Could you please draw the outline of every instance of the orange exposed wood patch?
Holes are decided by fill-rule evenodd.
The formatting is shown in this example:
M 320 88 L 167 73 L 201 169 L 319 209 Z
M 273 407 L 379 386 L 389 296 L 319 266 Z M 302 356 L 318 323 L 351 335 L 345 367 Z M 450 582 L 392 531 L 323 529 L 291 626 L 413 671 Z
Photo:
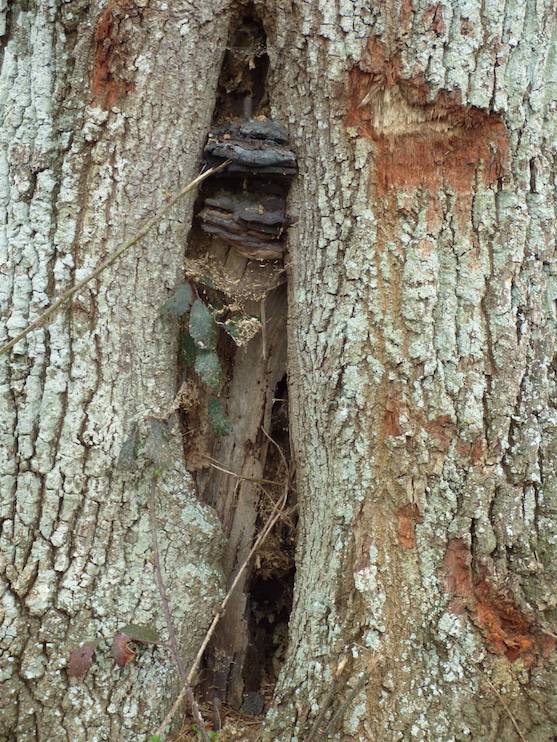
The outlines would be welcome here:
M 109 109 L 128 92 L 134 88 L 128 69 L 129 59 L 127 44 L 128 34 L 122 31 L 121 23 L 127 12 L 135 4 L 127 0 L 109 3 L 100 15 L 95 36 L 95 59 L 91 85 L 91 92 L 94 104 Z
M 424 426 L 425 430 L 434 438 L 435 438 L 444 450 L 448 449 L 451 442 L 456 436 L 456 426 L 450 415 L 440 415 L 433 419 L 426 422 Z
M 402 433 L 402 429 L 399 420 L 399 411 L 398 407 L 394 406 L 393 409 L 389 409 L 385 411 L 383 421 L 384 433 L 388 436 L 400 436 Z
M 486 631 L 495 653 L 505 655 L 511 660 L 515 659 L 526 652 L 530 652 L 534 648 L 536 637 L 531 632 L 531 625 L 522 614 L 516 605 L 511 595 L 497 589 L 486 579 L 476 579 L 474 592 L 476 600 L 475 611 L 479 625 Z
M 501 118 L 478 108 L 461 106 L 458 93 L 440 92 L 433 101 L 429 100 L 427 83 L 421 78 L 410 80 L 401 78 L 399 58 L 385 59 L 385 47 L 375 40 L 368 45 L 371 73 L 365 72 L 359 67 L 354 67 L 349 74 L 345 126 L 356 127 L 360 136 L 372 139 L 376 144 L 376 189 L 380 196 L 393 189 L 412 190 L 426 188 L 433 191 L 446 187 L 459 194 L 471 194 L 479 177 L 487 188 L 503 176 L 507 170 L 508 152 L 507 131 Z M 432 18 L 442 19 L 435 9 Z
M 480 168 L 483 181 L 486 187 L 498 180 L 504 174 L 499 149 L 492 150 L 492 142 L 501 139 L 497 130 L 501 126 L 487 121 L 482 131 L 474 130 L 464 130 L 458 134 L 429 136 L 421 134 L 398 137 L 394 140 L 384 137 L 377 139 L 378 151 L 376 182 L 378 193 L 383 195 L 393 188 L 414 189 L 422 187 L 431 190 L 447 187 L 457 193 L 471 193 L 474 184 L 476 173 Z
M 388 86 L 400 78 L 400 67 L 401 61 L 399 53 L 389 54 L 387 45 L 380 37 L 374 36 L 368 42 L 362 56 L 362 61 L 360 66 L 366 71 L 373 72 L 374 77 L 383 79 Z
M 451 607 L 454 612 L 459 613 L 465 608 L 484 636 L 489 650 L 493 653 L 506 656 L 511 661 L 521 657 L 527 664 L 531 664 L 536 656 L 545 657 L 554 649 L 555 640 L 537 628 L 532 621 L 518 605 L 511 591 L 501 586 L 497 586 L 490 576 L 486 567 L 482 567 L 479 575 L 473 575 L 471 567 L 471 555 L 468 547 L 462 539 L 454 539 L 448 544 L 444 560 L 447 582 L 447 591 L 454 596 Z
M 417 505 L 413 503 L 408 503 L 397 510 L 395 514 L 398 519 L 397 534 L 400 544 L 405 548 L 410 549 L 416 547 L 415 532 L 416 524 L 423 522 L 423 518 Z

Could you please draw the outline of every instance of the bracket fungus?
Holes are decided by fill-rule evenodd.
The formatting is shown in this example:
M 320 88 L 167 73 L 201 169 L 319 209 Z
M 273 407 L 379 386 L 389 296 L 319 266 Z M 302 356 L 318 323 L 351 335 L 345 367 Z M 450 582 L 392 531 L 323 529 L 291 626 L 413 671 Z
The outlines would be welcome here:
M 218 183 L 212 194 L 206 196 L 199 214 L 202 229 L 209 234 L 218 236 L 234 246 L 245 257 L 256 260 L 275 260 L 283 258 L 285 248 L 283 239 L 285 231 L 292 222 L 284 208 L 290 179 L 297 173 L 296 155 L 289 146 L 287 133 L 279 124 L 265 117 L 258 117 L 234 122 L 229 126 L 210 131 L 204 151 L 204 160 L 210 166 L 218 165 L 228 160 L 232 161 L 215 179 Z

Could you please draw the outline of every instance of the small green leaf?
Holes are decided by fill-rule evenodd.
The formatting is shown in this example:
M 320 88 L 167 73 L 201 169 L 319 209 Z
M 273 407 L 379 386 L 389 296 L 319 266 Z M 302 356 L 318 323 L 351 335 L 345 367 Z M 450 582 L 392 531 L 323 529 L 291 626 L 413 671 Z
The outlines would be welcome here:
M 191 305 L 193 296 L 191 287 L 188 283 L 184 283 L 175 291 L 165 303 L 162 308 L 163 313 L 176 317 L 183 315 Z
M 163 742 L 163 738 L 157 735 L 153 735 L 148 738 L 147 742 Z
M 208 416 L 215 433 L 220 436 L 226 436 L 231 432 L 232 428 L 224 413 L 222 403 L 217 399 L 213 399 L 209 401 L 208 410 Z
M 128 624 L 120 629 L 118 633 L 125 635 L 131 640 L 140 642 L 155 643 L 159 642 L 160 637 L 157 631 L 147 625 L 133 624 Z
M 213 742 L 217 742 L 220 738 L 220 732 L 211 731 L 207 731 L 209 732 L 206 732 L 209 739 L 215 741 Z M 199 730 L 199 727 L 195 725 L 192 725 L 191 728 L 196 734 L 196 738 L 199 739 L 201 738 L 201 734 Z
M 193 339 L 198 348 L 202 350 L 214 350 L 216 346 L 217 336 L 217 327 L 212 312 L 202 300 L 196 299 L 191 308 L 189 322 L 189 333 Z
M 186 367 L 193 367 L 195 363 L 195 359 L 198 351 L 197 347 L 193 339 L 189 333 L 185 331 L 181 331 L 179 335 L 179 345 L 182 364 Z
M 200 376 L 203 383 L 209 388 L 216 392 L 219 392 L 223 382 L 223 374 L 217 354 L 214 350 L 199 350 L 195 360 L 195 370 Z

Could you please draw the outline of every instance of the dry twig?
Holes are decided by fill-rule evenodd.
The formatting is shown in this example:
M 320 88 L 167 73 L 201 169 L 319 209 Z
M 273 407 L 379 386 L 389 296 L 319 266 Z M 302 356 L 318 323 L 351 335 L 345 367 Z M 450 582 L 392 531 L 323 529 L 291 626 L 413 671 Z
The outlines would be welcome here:
M 339 681 L 348 661 L 348 656 L 344 656 L 340 661 L 334 674 L 328 690 L 320 706 L 318 714 L 312 726 L 309 735 L 304 742 L 313 742 L 319 738 L 325 740 L 330 738 L 340 724 L 346 710 L 358 693 L 368 680 L 370 676 L 369 672 L 363 673 L 358 682 L 332 717 L 323 728 L 322 724 L 331 705 L 334 697 L 338 690 Z
M 204 458 L 208 461 L 210 466 L 215 469 L 234 477 L 239 480 L 253 482 L 257 484 L 266 484 L 270 485 L 283 486 L 283 483 L 271 480 L 255 477 L 241 475 L 234 472 L 219 465 L 212 457 L 205 455 Z
M 230 161 L 228 160 L 217 166 L 203 172 L 183 188 L 174 196 L 134 235 L 118 247 L 103 261 L 98 265 L 96 269 L 76 284 L 61 294 L 37 319 L 32 322 L 18 335 L 0 348 L 0 355 L 4 354 L 28 334 L 45 323 L 49 317 L 55 313 L 62 304 L 83 288 L 87 284 L 120 258 L 125 251 L 145 236 L 164 216 L 174 205 L 178 200 L 212 174 L 228 165 Z
M 200 710 L 191 687 L 179 649 L 178 643 L 171 615 L 168 598 L 164 584 L 160 564 L 155 507 L 156 475 L 152 480 L 150 493 L 149 508 L 150 525 L 153 553 L 153 562 L 156 579 L 169 638 L 169 644 L 183 687 L 184 693 L 188 698 L 194 718 L 198 726 L 200 736 L 203 742 L 210 742 Z

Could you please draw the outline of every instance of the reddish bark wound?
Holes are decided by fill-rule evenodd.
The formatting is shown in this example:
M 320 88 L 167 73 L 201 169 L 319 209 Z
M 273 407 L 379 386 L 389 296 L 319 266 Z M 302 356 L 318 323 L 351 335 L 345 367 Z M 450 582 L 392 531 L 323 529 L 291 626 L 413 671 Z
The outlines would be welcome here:
M 117 2 L 112 2 L 108 4 L 100 15 L 95 36 L 96 49 L 94 66 L 91 84 L 91 92 L 94 104 L 109 109 L 122 97 L 128 92 L 134 88 L 134 84 L 127 77 L 126 67 L 128 60 L 128 49 L 126 43 L 128 36 L 121 30 L 119 10 L 135 6 L 128 0 L 121 0 Z
M 399 542 L 404 548 L 410 549 L 416 547 L 415 530 L 416 524 L 422 522 L 423 518 L 417 505 L 413 503 L 408 503 L 397 510 L 395 514 L 398 519 L 397 534 Z
M 472 574 L 470 549 L 462 539 L 453 539 L 448 544 L 444 560 L 447 582 L 447 591 L 454 596 L 450 607 L 456 613 L 461 613 L 465 608 L 483 633 L 489 649 L 495 654 L 504 655 L 511 661 L 521 656 L 526 664 L 531 664 L 536 656 L 546 657 L 554 648 L 555 640 L 535 627 L 533 621 L 529 619 L 517 604 L 512 592 L 508 589 L 497 586 L 484 566 L 476 576 Z
M 438 451 L 446 453 L 450 446 L 454 442 L 459 455 L 475 466 L 483 463 L 486 455 L 486 442 L 484 436 L 479 436 L 471 442 L 459 438 L 457 425 L 450 415 L 438 415 L 430 419 L 426 418 L 424 410 L 418 409 L 409 405 L 403 400 L 401 391 L 394 386 L 386 387 L 383 402 L 383 409 L 382 424 L 384 437 L 397 437 L 405 434 L 410 437 L 416 434 L 417 427 L 427 432 Z
M 434 101 L 429 100 L 427 83 L 422 79 L 403 79 L 400 72 L 400 61 L 399 57 L 387 58 L 384 45 L 374 39 L 368 44 L 369 73 L 356 66 L 349 72 L 347 113 L 345 119 L 346 126 L 357 127 L 359 136 L 372 139 L 375 143 L 377 156 L 375 184 L 378 195 L 383 195 L 393 189 L 413 190 L 419 188 L 426 188 L 433 191 L 446 187 L 459 194 L 472 194 L 479 173 L 486 188 L 505 175 L 508 157 L 508 145 L 506 128 L 500 117 L 474 107 L 466 107 L 460 104 L 458 93 L 439 92 Z M 393 126 L 377 126 L 377 112 L 389 107 Z M 394 92 L 400 108 L 400 119 L 397 123 L 397 104 L 392 102 Z M 437 17 L 436 9 L 432 18 Z
M 504 174 L 500 144 L 504 142 L 501 122 L 490 121 L 488 117 L 481 127 L 473 130 L 465 129 L 453 135 L 405 135 L 394 138 L 380 137 L 376 139 L 378 151 L 376 175 L 377 190 L 381 196 L 393 188 L 414 189 L 422 187 L 431 190 L 447 187 L 455 192 L 469 194 L 472 190 L 478 166 L 482 162 L 482 180 L 486 187 L 497 181 Z

